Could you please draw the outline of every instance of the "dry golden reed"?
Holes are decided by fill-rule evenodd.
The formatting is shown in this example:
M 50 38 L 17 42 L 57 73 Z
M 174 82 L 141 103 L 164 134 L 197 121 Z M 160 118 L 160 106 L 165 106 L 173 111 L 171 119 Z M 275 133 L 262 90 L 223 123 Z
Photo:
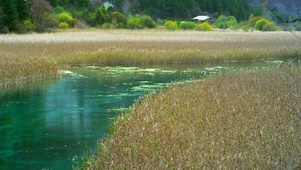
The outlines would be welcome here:
M 250 32 L 216 31 L 212 32 L 180 31 L 152 30 L 135 31 L 123 30 L 97 30 L 93 31 L 85 31 L 42 34 L 14 35 L 0 35 L 0 85 L 4 85 L 21 83 L 25 81 L 41 79 L 57 76 L 58 69 L 72 65 L 122 65 L 127 66 L 155 64 L 189 63 L 243 61 L 267 59 L 285 59 L 295 57 L 300 57 L 301 53 L 300 46 L 300 39 L 295 37 L 301 37 L 301 33 L 295 33 L 295 36 L 287 32 Z
M 0 71 L 0 86 L 3 85 L 22 84 L 26 82 L 39 80 L 44 79 L 46 79 L 50 77 L 57 76 L 58 66 L 55 61 L 51 58 L 46 57 L 42 56 L 25 56 L 27 57 L 19 56 L 15 56 L 11 54 L 8 54 L 1 56 Z
M 300 87 L 301 81 L 300 68 L 281 68 L 277 70 L 259 72 L 218 76 L 193 83 L 172 86 L 156 94 L 151 94 L 135 104 L 128 113 L 123 114 L 118 117 L 112 126 L 111 133 L 108 137 L 100 141 L 97 153 L 89 158 L 85 165 L 86 169 L 301 169 L 301 135 L 300 131 L 301 125 L 301 91 Z
M 157 65 L 160 64 L 166 65 L 167 64 L 194 64 L 226 62 L 249 62 L 263 60 L 285 60 L 299 58 L 301 55 L 301 49 L 282 49 L 270 51 L 271 50 L 247 50 L 241 51 L 237 50 L 233 51 L 229 50 L 219 51 L 205 51 L 196 49 L 174 50 L 151 50 L 139 49 L 135 50 L 120 48 L 104 48 L 94 52 L 83 52 L 74 54 L 70 54 L 63 57 L 59 61 L 65 65 L 87 65 L 110 66 L 114 66 L 118 65 L 125 66 Z

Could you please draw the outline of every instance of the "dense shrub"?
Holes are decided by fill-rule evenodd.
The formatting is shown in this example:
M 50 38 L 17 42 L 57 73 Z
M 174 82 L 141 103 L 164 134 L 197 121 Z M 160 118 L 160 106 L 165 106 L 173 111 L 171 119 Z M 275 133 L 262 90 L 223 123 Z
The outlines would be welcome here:
M 25 20 L 23 21 L 18 23 L 17 25 L 16 32 L 21 34 L 25 33 L 32 32 L 35 30 L 35 26 L 32 22 L 32 21 L 28 19 L 29 20 Z
M 88 29 L 89 28 L 89 24 L 88 26 L 85 22 L 79 21 L 76 22 L 74 27 L 78 28 L 79 29 Z
M 127 19 L 125 15 L 121 13 L 117 12 L 113 12 L 112 14 L 111 12 L 110 19 L 111 17 L 111 22 L 115 28 L 125 28 L 127 24 Z
M 262 20 L 260 19 L 264 19 L 264 17 L 260 16 L 254 16 L 256 17 L 251 16 L 248 21 L 248 24 L 252 27 L 254 27 L 257 21 Z
M 136 15 L 134 16 L 130 16 L 127 22 L 127 27 L 131 29 L 138 28 L 138 29 L 145 28 L 155 28 L 156 26 L 156 24 L 150 16 L 146 15 L 140 16 L 142 15 Z
M 245 25 L 241 27 L 242 30 L 246 32 L 248 32 L 250 29 L 251 28 L 250 25 Z
M 57 15 L 58 14 L 65 12 L 65 10 L 62 6 L 58 6 L 54 8 L 54 11 Z
M 69 23 L 69 27 L 70 27 L 74 28 L 77 22 L 79 22 L 79 20 L 75 19 L 71 20 Z
M 103 29 L 115 29 L 115 26 L 113 24 L 109 23 L 105 23 L 100 27 Z
M 267 24 L 263 26 L 263 31 L 275 31 L 279 30 L 277 26 L 272 22 L 271 22 L 267 23 Z
M 160 18 L 157 18 L 156 23 L 156 25 L 163 26 L 164 24 L 164 20 Z
M 59 23 L 57 16 L 58 15 L 46 14 L 42 17 L 44 18 L 39 22 L 39 24 L 34 20 L 33 19 L 33 23 L 35 23 L 35 31 L 38 32 L 44 32 L 48 30 L 51 30 L 51 28 L 57 28 L 57 27 Z
M 61 22 L 65 22 L 69 24 L 73 19 L 73 17 L 69 14 L 65 12 L 62 13 L 57 15 L 58 20 Z
M 141 20 L 143 27 L 150 28 L 155 28 L 156 26 L 156 24 L 151 17 L 147 15 L 143 15 L 141 18 Z
M 22 24 L 23 26 L 26 31 L 27 32 L 31 32 L 35 30 L 35 26 L 32 22 L 31 20 L 24 20 Z
M 255 29 L 263 31 L 277 31 L 281 29 L 277 26 L 277 24 L 276 26 L 274 22 L 269 21 L 266 19 L 262 19 L 258 21 L 257 21 L 255 25 Z
M 73 17 L 76 18 L 80 19 L 80 20 L 85 22 L 86 23 L 91 26 L 94 26 L 95 24 L 95 15 L 94 13 L 90 13 L 87 9 L 83 10 L 72 10 L 71 12 Z
M 297 31 L 301 31 L 301 23 L 300 22 L 294 26 L 294 30 Z
M 181 23 L 180 21 L 179 28 L 182 29 L 186 30 L 191 29 L 195 29 L 197 25 L 196 24 L 195 22 L 190 22 L 182 21 Z
M 36 32 L 40 33 L 45 32 L 46 29 L 45 26 L 37 24 L 35 30 Z
M 5 33 L 6 34 L 10 32 L 8 27 L 6 26 L 5 25 L 1 31 L 0 30 L 1 33 Z
M 164 28 L 171 30 L 175 30 L 178 29 L 178 24 L 176 22 L 168 20 L 168 22 L 167 20 L 164 24 Z
M 196 30 L 201 31 L 212 31 L 213 29 L 211 25 L 207 22 L 203 22 L 205 23 L 198 24 L 196 28 Z
M 135 17 L 130 18 L 127 22 L 127 28 L 132 29 L 139 29 L 143 28 L 143 27 L 140 17 L 137 16 Z
M 58 26 L 58 27 L 62 29 L 66 29 L 69 28 L 69 24 L 65 22 L 60 22 Z
M 267 23 L 271 22 L 266 19 L 262 19 L 258 20 L 255 24 L 255 29 L 259 30 L 263 30 L 264 25 L 269 24 Z
M 220 15 L 216 21 L 215 24 L 218 28 L 223 29 L 227 29 L 231 27 L 232 27 L 237 24 L 237 21 L 235 17 L 233 16 L 228 16 Z
M 230 28 L 230 29 L 234 30 L 238 30 L 242 28 L 240 27 L 244 26 L 244 24 L 242 21 L 241 23 L 237 23 L 232 25 Z
M 94 23 L 97 24 L 101 25 L 102 24 L 105 22 L 105 13 L 104 15 L 105 11 L 105 8 L 98 8 L 95 13 Z

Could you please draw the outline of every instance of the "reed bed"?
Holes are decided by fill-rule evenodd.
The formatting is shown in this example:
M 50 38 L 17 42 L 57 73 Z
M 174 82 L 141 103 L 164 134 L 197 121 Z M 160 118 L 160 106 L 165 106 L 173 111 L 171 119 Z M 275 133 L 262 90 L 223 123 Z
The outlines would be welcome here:
M 301 33 L 296 32 L 294 35 L 288 32 L 250 32 L 216 31 L 212 32 L 180 31 L 152 30 L 135 31 L 123 30 L 96 30 L 94 31 L 86 31 L 55 33 L 41 34 L 15 35 L 0 35 L 0 85 L 6 85 L 20 83 L 25 81 L 58 76 L 58 70 L 67 66 L 78 65 L 117 65 L 130 66 L 154 64 L 191 63 L 214 62 L 226 62 L 245 61 L 267 59 L 284 59 L 301 56 L 300 41 Z
M 112 126 L 110 135 L 99 142 L 99 147 L 96 154 L 90 157 L 84 166 L 88 169 L 301 169 L 301 134 L 299 130 L 301 126 L 301 91 L 299 87 L 301 80 L 300 67 L 293 69 L 289 66 L 284 66 L 290 68 L 281 68 L 276 70 L 248 73 L 233 74 L 213 77 L 189 84 L 175 85 L 156 93 L 151 94 L 136 102 L 129 112 L 121 115 L 116 119 Z
M 82 52 L 74 54 L 67 55 L 63 57 L 59 60 L 60 63 L 64 63 L 64 65 L 87 65 L 110 66 L 114 66 L 118 65 L 125 66 L 138 66 L 168 64 L 200 64 L 204 63 L 237 62 L 248 62 L 264 60 L 286 60 L 300 58 L 301 56 L 301 49 L 295 49 L 291 48 L 287 49 L 269 50 L 227 50 L 220 51 L 210 50 L 188 49 L 172 50 L 153 50 L 139 49 L 135 50 L 120 48 L 104 48 L 94 52 Z
M 0 68 L 0 86 L 8 86 L 19 84 L 23 84 L 27 82 L 38 81 L 38 80 L 49 79 L 49 77 L 52 77 L 57 76 L 58 65 L 56 63 L 52 58 L 50 58 L 42 56 L 29 56 L 23 57 L 17 56 L 17 57 L 12 54 L 6 54 L 1 56 Z

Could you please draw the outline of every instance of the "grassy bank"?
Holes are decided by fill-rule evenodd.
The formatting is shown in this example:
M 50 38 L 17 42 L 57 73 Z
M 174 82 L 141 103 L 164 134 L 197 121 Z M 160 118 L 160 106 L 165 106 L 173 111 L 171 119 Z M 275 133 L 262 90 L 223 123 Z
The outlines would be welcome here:
M 128 113 L 119 116 L 112 127 L 110 136 L 100 142 L 98 152 L 89 158 L 85 166 L 86 168 L 97 169 L 299 169 L 301 165 L 301 135 L 299 130 L 301 126 L 301 116 L 300 109 L 301 91 L 299 87 L 301 80 L 300 68 L 293 68 L 286 66 L 277 70 L 220 76 L 210 78 L 194 83 L 172 86 L 158 94 L 151 94 L 135 104 Z
M 300 41 L 296 36 L 301 37 L 301 33 L 292 34 L 288 32 L 242 32 L 224 31 L 206 32 L 184 31 L 148 30 L 139 31 L 119 30 L 101 30 L 103 31 L 75 32 L 68 32 L 49 34 L 7 35 L 0 35 L 0 85 L 18 84 L 25 81 L 29 81 L 57 76 L 58 70 L 70 65 L 113 65 L 134 66 L 154 64 L 192 63 L 213 62 L 224 62 L 245 61 L 267 59 L 284 59 L 301 56 Z

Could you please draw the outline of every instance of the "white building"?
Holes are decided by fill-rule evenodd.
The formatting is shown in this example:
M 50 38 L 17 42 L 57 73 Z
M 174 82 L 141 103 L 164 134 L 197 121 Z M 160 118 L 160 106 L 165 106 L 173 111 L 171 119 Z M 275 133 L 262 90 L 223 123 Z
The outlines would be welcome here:
M 209 20 L 211 18 L 208 16 L 202 16 L 200 15 L 193 18 L 195 20 L 201 21 L 199 22 L 204 22 Z

